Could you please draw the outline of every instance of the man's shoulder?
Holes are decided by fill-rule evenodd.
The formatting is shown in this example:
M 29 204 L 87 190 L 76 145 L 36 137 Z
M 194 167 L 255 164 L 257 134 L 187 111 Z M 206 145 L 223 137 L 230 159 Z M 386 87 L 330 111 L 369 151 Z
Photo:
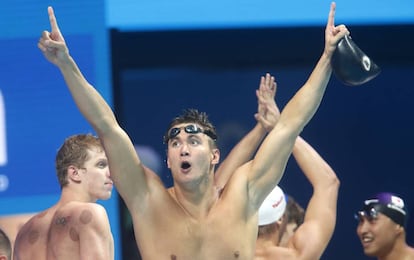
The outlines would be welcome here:
M 410 258 L 408 259 L 413 259 L 414 260 L 414 247 L 408 246 L 408 251 L 409 251 L 408 255 Z
M 97 203 L 81 202 L 77 201 L 73 201 L 66 204 L 60 207 L 56 212 L 54 218 L 57 220 L 62 219 L 64 222 L 73 226 L 78 225 L 85 227 L 88 227 L 84 225 L 87 225 L 93 227 L 95 222 L 96 225 L 101 225 L 109 221 L 105 208 L 101 205 Z
M 28 231 L 35 229 L 40 230 L 43 228 L 48 228 L 51 217 L 52 219 L 53 211 L 55 211 L 50 208 L 36 214 L 26 221 L 23 226 L 19 229 L 19 233 L 25 233 Z

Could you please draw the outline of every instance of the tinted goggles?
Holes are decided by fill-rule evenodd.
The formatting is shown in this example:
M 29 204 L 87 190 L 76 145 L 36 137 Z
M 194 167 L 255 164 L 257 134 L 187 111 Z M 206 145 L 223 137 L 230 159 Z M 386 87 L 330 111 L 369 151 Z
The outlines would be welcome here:
M 378 211 L 373 207 L 369 208 L 366 208 L 362 210 L 357 212 L 354 217 L 356 217 L 354 218 L 360 222 L 365 218 L 370 222 L 378 218 Z
M 378 214 L 380 213 L 388 217 L 396 223 L 404 227 L 406 226 L 406 222 L 407 220 L 406 215 L 399 211 L 392 208 L 392 205 L 385 205 L 377 203 L 373 204 L 367 205 L 365 205 L 355 216 L 358 221 L 362 221 L 365 217 L 369 222 L 378 218 Z
M 215 133 L 210 130 L 203 130 L 202 128 L 195 124 L 190 124 L 183 127 L 178 128 L 178 127 L 171 128 L 168 132 L 166 136 L 164 136 L 164 143 L 168 143 L 169 140 L 175 138 L 180 133 L 183 128 L 185 132 L 189 134 L 194 134 L 203 133 L 205 134 L 215 141 L 216 141 L 217 137 Z

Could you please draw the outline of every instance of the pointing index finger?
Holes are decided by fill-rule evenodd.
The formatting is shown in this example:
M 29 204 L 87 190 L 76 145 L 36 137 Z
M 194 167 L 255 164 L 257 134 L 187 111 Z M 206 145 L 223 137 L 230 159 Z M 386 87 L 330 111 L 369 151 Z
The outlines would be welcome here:
M 51 27 L 51 31 L 52 33 L 55 32 L 59 32 L 59 28 L 57 22 L 56 17 L 55 17 L 53 8 L 50 5 L 48 8 L 49 19 Z
M 336 4 L 337 3 L 333 2 L 332 1 L 331 6 L 328 19 L 327 26 L 329 28 L 333 28 L 335 26 L 334 21 L 335 16 Z

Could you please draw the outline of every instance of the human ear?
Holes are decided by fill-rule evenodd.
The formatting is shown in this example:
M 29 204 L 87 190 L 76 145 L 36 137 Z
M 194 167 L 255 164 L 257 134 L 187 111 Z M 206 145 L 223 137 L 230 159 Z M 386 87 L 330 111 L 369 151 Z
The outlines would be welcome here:
M 219 149 L 213 149 L 212 152 L 212 164 L 216 164 L 215 165 L 219 163 L 220 157 L 220 153 Z
M 398 234 L 402 234 L 400 233 L 404 232 L 404 228 L 400 225 L 396 225 L 396 233 Z
M 171 169 L 170 163 L 168 157 L 166 160 L 167 168 L 170 169 Z
M 80 177 L 78 168 L 72 165 L 70 166 L 69 166 L 67 171 L 68 173 L 68 179 L 70 179 L 76 182 L 79 182 L 81 179 L 81 175 Z

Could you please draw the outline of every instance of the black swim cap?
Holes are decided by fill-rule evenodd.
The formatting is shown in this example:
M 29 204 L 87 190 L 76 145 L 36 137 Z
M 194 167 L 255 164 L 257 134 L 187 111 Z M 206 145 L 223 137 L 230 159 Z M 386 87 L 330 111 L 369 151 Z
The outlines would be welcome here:
M 406 226 L 407 216 L 407 210 L 405 206 L 404 202 L 402 198 L 392 193 L 387 192 L 383 192 L 377 194 L 373 197 L 364 201 L 364 205 L 362 211 L 367 213 L 369 215 L 372 209 L 385 215 L 398 224 L 404 227 Z

